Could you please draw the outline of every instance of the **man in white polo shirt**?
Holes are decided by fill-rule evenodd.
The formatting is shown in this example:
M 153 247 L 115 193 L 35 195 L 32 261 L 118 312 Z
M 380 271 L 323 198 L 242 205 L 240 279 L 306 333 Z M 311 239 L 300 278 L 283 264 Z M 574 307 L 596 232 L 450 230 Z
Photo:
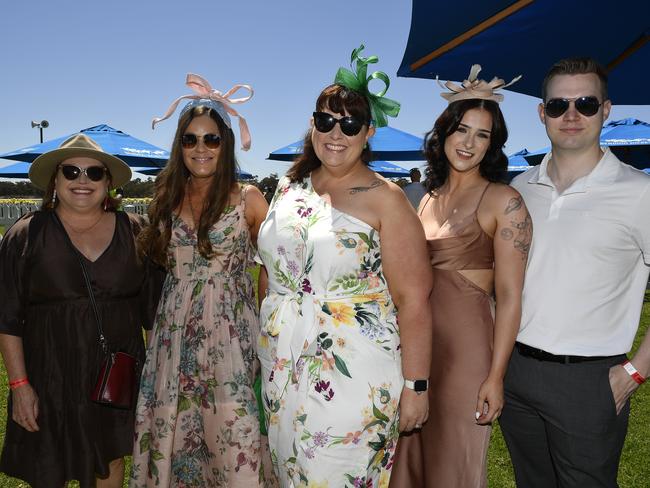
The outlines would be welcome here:
M 602 125 L 612 108 L 607 96 L 607 79 L 603 68 L 590 59 L 567 59 L 554 64 L 544 80 L 539 115 L 553 147 L 541 164 L 513 180 L 512 184 L 523 196 L 533 221 L 533 237 L 523 294 L 521 327 L 505 379 L 505 407 L 499 421 L 512 458 L 518 487 L 534 488 L 575 487 L 617 487 L 617 471 L 629 419 L 629 398 L 650 372 L 650 333 L 646 336 L 638 352 L 626 363 L 637 329 L 650 266 L 650 177 L 618 160 L 609 149 L 598 146 Z

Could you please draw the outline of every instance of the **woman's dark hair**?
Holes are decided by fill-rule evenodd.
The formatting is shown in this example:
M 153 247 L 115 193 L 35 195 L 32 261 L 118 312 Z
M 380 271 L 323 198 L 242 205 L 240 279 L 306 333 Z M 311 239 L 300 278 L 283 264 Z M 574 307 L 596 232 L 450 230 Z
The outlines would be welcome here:
M 207 114 L 217 124 L 221 138 L 220 151 L 215 174 L 202 210 L 197 232 L 199 254 L 208 260 L 214 255 L 208 232 L 219 219 L 229 203 L 231 193 L 237 182 L 237 173 L 238 167 L 234 152 L 235 140 L 232 130 L 228 128 L 217 112 L 206 106 L 201 105 L 189 110 L 180 116 L 169 159 L 165 167 L 156 178 L 154 196 L 148 209 L 149 225 L 138 235 L 138 245 L 140 253 L 145 254 L 162 266 L 167 266 L 167 249 L 171 237 L 172 223 L 172 214 L 183 202 L 186 187 L 190 173 L 184 163 L 181 144 L 181 139 L 193 119 Z
M 425 188 L 430 192 L 439 188 L 446 182 L 449 175 L 449 162 L 444 149 L 446 138 L 457 130 L 466 112 L 472 109 L 481 109 L 490 113 L 492 120 L 492 126 L 490 138 L 490 144 L 483 159 L 479 165 L 479 171 L 481 176 L 491 182 L 503 182 L 507 171 L 508 160 L 503 151 L 504 146 L 508 136 L 505 120 L 497 102 L 489 100 L 475 99 L 466 99 L 453 102 L 449 105 L 436 121 L 432 130 L 425 135 L 424 153 L 428 163 L 426 173 Z
M 42 199 L 41 210 L 54 210 L 57 206 L 59 202 L 54 200 L 55 181 L 57 173 L 59 169 L 59 165 L 57 165 L 46 188 Z M 106 211 L 116 211 L 120 205 L 120 199 L 113 198 L 108 193 L 104 202 L 102 205 Z M 106 168 L 106 177 L 109 183 L 108 186 L 110 191 L 112 182 L 111 174 L 108 168 Z
M 316 111 L 327 109 L 337 114 L 344 115 L 346 110 L 352 116 L 361 120 L 369 127 L 371 120 L 371 110 L 366 97 L 341 85 L 333 84 L 323 89 L 316 102 Z M 321 161 L 317 157 L 311 141 L 311 130 L 306 133 L 303 142 L 303 153 L 295 161 L 286 174 L 291 182 L 301 181 L 321 165 Z M 364 164 L 370 164 L 372 153 L 368 144 L 361 153 L 361 159 Z

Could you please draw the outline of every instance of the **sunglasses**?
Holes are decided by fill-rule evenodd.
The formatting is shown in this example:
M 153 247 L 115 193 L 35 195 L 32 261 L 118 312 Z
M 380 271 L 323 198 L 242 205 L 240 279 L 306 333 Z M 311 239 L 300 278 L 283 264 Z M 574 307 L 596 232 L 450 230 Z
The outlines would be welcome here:
M 327 133 L 331 131 L 338 122 L 342 132 L 347 136 L 353 136 L 357 135 L 365 123 L 352 116 L 346 116 L 339 119 L 336 118 L 330 114 L 323 112 L 313 112 L 314 127 L 321 133 Z
M 87 168 L 80 168 L 74 165 L 66 165 L 59 165 L 63 175 L 67 180 L 72 181 L 78 179 L 83 173 L 90 180 L 94 182 L 98 182 L 102 180 L 108 170 L 103 166 L 91 166 Z
M 550 99 L 545 103 L 544 107 L 546 115 L 552 118 L 556 118 L 562 116 L 569 108 L 572 101 L 575 105 L 575 109 L 581 114 L 585 116 L 590 117 L 596 114 L 602 104 L 596 96 L 583 96 L 585 97 L 568 98 L 554 98 Z
M 210 133 L 203 135 L 202 139 L 205 146 L 209 149 L 216 149 L 220 147 L 221 140 L 220 136 L 216 134 Z M 191 149 L 195 147 L 198 143 L 199 138 L 194 134 L 188 133 L 181 136 L 181 144 L 183 148 L 187 149 Z

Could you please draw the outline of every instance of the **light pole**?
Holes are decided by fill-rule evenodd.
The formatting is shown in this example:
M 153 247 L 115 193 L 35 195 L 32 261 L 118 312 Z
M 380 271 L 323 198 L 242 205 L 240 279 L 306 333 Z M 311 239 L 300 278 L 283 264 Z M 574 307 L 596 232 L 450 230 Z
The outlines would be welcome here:
M 43 143 L 43 129 L 49 127 L 49 122 L 46 120 L 42 120 L 41 122 L 33 121 L 31 121 L 31 126 L 32 128 L 37 127 L 39 128 L 40 134 L 40 143 Z

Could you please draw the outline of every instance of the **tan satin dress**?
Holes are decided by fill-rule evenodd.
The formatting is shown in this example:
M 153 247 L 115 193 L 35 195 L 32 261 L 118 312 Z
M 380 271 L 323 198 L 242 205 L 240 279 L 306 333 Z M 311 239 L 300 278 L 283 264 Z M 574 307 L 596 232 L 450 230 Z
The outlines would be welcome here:
M 486 459 L 490 433 L 490 426 L 480 426 L 474 423 L 478 390 L 488 373 L 491 362 L 494 326 L 492 296 L 461 274 L 457 270 L 492 269 L 494 265 L 493 239 L 483 231 L 476 217 L 481 198 L 475 211 L 452 225 L 443 224 L 437 235 L 427 237 L 434 277 L 434 285 L 430 303 L 433 317 L 433 349 L 429 391 L 430 412 L 429 419 L 420 430 L 400 437 L 390 487 L 395 488 L 474 488 L 487 486 Z

